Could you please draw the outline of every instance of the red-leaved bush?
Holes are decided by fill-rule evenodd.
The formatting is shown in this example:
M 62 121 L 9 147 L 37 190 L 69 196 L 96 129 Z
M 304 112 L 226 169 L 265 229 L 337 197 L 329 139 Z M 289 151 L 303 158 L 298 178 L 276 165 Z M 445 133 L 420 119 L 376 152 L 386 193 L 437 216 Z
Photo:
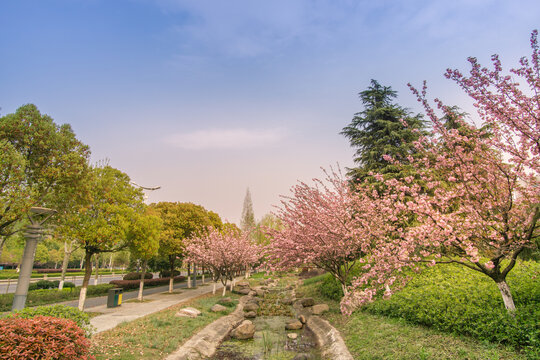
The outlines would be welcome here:
M 64 360 L 81 359 L 86 360 L 95 358 L 89 354 L 90 342 L 85 336 L 85 332 L 72 320 L 43 316 L 37 316 L 33 318 L 26 319 L 15 316 L 0 319 L 0 359 L 11 360 L 42 359 L 47 360 L 60 359 Z

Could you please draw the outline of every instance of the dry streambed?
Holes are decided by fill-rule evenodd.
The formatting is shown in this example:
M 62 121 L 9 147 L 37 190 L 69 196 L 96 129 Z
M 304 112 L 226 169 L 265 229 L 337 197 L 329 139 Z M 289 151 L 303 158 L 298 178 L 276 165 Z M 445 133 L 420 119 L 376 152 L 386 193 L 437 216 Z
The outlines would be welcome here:
M 282 281 L 265 280 L 260 287 L 251 288 L 246 280 L 236 284 L 234 291 L 245 295 L 234 312 L 212 323 L 196 334 L 166 360 L 197 359 L 221 360 L 225 359 L 254 360 L 262 359 L 273 360 L 329 359 L 338 360 L 348 360 L 352 358 L 338 332 L 328 323 L 316 315 L 328 310 L 325 304 L 314 304 L 313 299 L 295 299 L 295 285 L 288 285 Z

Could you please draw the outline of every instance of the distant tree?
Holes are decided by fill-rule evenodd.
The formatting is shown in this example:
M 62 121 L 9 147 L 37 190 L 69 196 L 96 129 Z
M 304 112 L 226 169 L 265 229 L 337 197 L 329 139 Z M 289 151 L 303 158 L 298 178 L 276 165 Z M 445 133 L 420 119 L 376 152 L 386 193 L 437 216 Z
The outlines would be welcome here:
M 143 194 L 141 190 L 132 186 L 128 175 L 107 165 L 102 167 L 94 167 L 93 172 L 93 178 L 91 182 L 91 196 L 92 200 L 89 205 L 78 213 L 78 222 L 75 226 L 77 231 L 75 237 L 80 243 L 82 248 L 85 252 L 85 273 L 79 299 L 79 309 L 83 310 L 86 296 L 86 292 L 92 271 L 92 256 L 105 252 L 115 252 L 128 246 L 127 236 L 131 219 L 143 210 Z
M 267 214 L 258 222 L 254 232 L 254 239 L 257 244 L 262 245 L 268 245 L 270 241 L 270 236 L 268 232 L 269 229 L 277 230 L 281 230 L 283 227 L 282 221 L 277 217 L 273 214 Z
M 384 159 L 384 155 L 388 155 L 404 164 L 409 163 L 409 156 L 415 156 L 416 151 L 414 143 L 424 131 L 424 124 L 421 115 L 412 115 L 410 111 L 392 102 L 397 96 L 397 92 L 388 87 L 380 85 L 376 80 L 371 80 L 371 86 L 366 90 L 360 93 L 360 98 L 364 106 L 364 110 L 356 114 L 350 124 L 340 133 L 349 139 L 351 147 L 356 149 L 354 160 L 358 166 L 349 170 L 348 174 L 354 181 L 359 182 L 372 178 L 370 172 L 383 174 L 387 177 L 404 177 L 403 169 Z
M 169 265 L 171 276 L 169 284 L 169 292 L 172 293 L 174 280 L 172 275 L 176 266 L 176 260 L 180 259 L 184 257 L 185 243 L 190 237 L 197 236 L 204 232 L 209 227 L 221 228 L 222 224 L 221 220 L 216 213 L 207 210 L 202 206 L 189 203 L 160 202 L 156 204 L 151 205 L 158 213 L 163 223 L 163 227 L 160 236 L 159 254 L 167 258 Z
M 248 233 L 236 230 L 232 227 L 227 227 L 223 230 L 211 229 L 205 234 L 190 239 L 187 243 L 186 252 L 188 260 L 203 265 L 212 272 L 214 281 L 221 281 L 223 285 L 223 296 L 225 295 L 228 282 L 232 282 L 236 273 L 255 263 L 259 258 L 260 252 L 258 247 L 253 244 Z M 215 293 L 215 284 L 213 292 Z
M 162 220 L 155 214 L 155 210 L 148 208 L 144 214 L 138 214 L 132 219 L 132 223 L 128 231 L 129 248 L 134 258 L 142 260 L 140 284 L 138 298 L 139 302 L 143 300 L 144 280 L 148 262 L 149 259 L 158 254 L 159 240 L 162 227 Z
M 246 194 L 244 200 L 242 213 L 241 224 L 241 229 L 248 232 L 254 229 L 256 224 L 255 219 L 253 208 L 253 205 L 249 188 L 246 190 Z
M 78 196 L 78 189 L 88 170 L 87 162 L 90 152 L 88 147 L 77 140 L 70 126 L 66 124 L 60 126 L 54 123 L 51 117 L 41 114 L 35 105 L 29 104 L 17 109 L 15 113 L 0 117 L 0 256 L 4 244 L 7 238 L 21 227 L 16 225 L 26 216 L 30 207 L 35 206 L 44 206 L 53 207 L 58 210 L 58 198 L 68 194 L 72 196 Z

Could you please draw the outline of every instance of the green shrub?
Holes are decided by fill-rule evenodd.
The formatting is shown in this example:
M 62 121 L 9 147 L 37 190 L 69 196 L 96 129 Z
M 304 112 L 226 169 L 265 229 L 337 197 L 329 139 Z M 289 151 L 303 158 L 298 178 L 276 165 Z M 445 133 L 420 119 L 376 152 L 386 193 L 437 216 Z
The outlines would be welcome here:
M 123 280 L 140 280 L 141 276 L 141 273 L 139 272 L 129 272 L 131 273 L 127 273 L 123 278 Z M 145 279 L 151 279 L 153 278 L 153 274 L 149 272 L 146 272 L 145 275 Z
M 73 307 L 62 305 L 54 305 L 52 306 L 40 306 L 21 309 L 8 314 L 7 317 L 16 316 L 27 319 L 36 317 L 37 316 L 47 316 L 72 320 L 82 329 L 86 332 L 87 336 L 91 335 L 92 328 L 90 324 L 90 318 L 88 314 Z
M 426 269 L 420 274 L 415 275 L 402 290 L 385 300 L 380 299 L 363 307 L 363 311 L 404 319 L 410 322 L 433 327 L 442 331 L 471 336 L 485 341 L 508 344 L 531 353 L 540 349 L 540 282 L 537 277 L 540 272 L 540 264 L 532 262 L 518 264 L 509 275 L 507 280 L 513 294 L 517 310 L 514 317 L 510 316 L 506 310 L 495 282 L 484 275 L 458 265 L 441 265 Z
M 343 296 L 343 291 L 341 285 L 332 275 L 328 273 L 323 275 L 322 281 L 318 288 L 320 292 L 324 297 L 338 301 L 340 301 Z
M 16 316 L 0 319 L 0 359 L 18 360 L 31 359 L 61 359 L 65 360 L 72 359 L 93 359 L 94 357 L 89 355 L 90 341 L 86 338 L 83 330 L 77 326 L 75 322 L 71 320 L 44 316 L 37 316 L 29 319 Z

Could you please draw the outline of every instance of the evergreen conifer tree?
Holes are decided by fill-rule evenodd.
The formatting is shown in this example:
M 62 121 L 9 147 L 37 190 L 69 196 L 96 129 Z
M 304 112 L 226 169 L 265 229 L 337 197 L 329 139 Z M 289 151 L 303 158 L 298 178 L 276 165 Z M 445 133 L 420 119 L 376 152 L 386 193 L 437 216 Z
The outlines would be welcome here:
M 409 110 L 393 103 L 393 99 L 397 97 L 397 92 L 388 87 L 380 85 L 376 80 L 371 80 L 371 86 L 366 90 L 360 93 L 360 98 L 364 106 L 364 110 L 356 114 L 350 124 L 340 133 L 348 138 L 352 147 L 356 149 L 354 160 L 358 167 L 349 169 L 348 175 L 356 182 L 360 182 L 370 178 L 369 172 L 380 173 L 387 177 L 403 177 L 407 167 L 397 166 L 384 159 L 384 155 L 388 155 L 404 164 L 408 163 L 407 157 L 410 155 L 414 157 L 416 151 L 414 144 L 421 134 L 425 134 L 425 127 L 421 115 L 412 115 Z

